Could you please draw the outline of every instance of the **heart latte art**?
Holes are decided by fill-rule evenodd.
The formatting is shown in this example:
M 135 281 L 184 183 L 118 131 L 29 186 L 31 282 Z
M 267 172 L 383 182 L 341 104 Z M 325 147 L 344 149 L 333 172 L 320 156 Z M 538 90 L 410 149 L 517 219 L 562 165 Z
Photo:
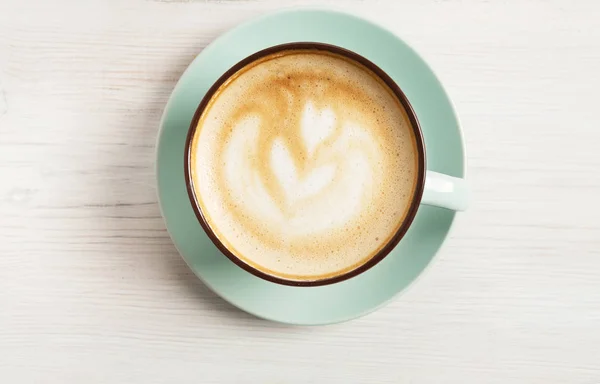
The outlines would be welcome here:
M 288 50 L 258 59 L 232 75 L 214 94 L 200 117 L 192 142 L 190 167 L 195 195 L 207 223 L 218 238 L 237 258 L 268 274 L 285 279 L 315 280 L 339 275 L 364 264 L 386 245 L 399 229 L 410 206 L 416 185 L 417 165 L 415 138 L 405 110 L 389 88 L 369 69 L 343 56 L 318 50 Z

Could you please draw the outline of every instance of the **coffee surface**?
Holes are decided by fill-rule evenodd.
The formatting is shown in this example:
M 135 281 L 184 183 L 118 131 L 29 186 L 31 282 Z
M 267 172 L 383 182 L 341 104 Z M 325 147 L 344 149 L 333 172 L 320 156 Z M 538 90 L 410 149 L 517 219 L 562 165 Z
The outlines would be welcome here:
M 394 94 L 377 75 L 362 65 L 343 56 L 324 51 L 299 49 L 280 52 L 254 61 L 238 71 L 219 87 L 202 114 L 192 141 L 190 164 L 194 191 L 206 221 L 220 241 L 236 256 L 251 266 L 276 277 L 295 280 L 316 280 L 340 275 L 365 263 L 386 245 L 401 226 L 413 198 L 417 175 L 416 141 L 406 112 Z

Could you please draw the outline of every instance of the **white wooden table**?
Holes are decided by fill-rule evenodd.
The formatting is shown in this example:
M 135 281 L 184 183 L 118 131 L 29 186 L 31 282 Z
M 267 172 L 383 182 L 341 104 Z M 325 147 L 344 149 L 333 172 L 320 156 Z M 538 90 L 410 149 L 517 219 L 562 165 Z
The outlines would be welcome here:
M 282 6 L 279 1 L 40 1 L 0 0 L 0 383 L 318 383 L 600 383 L 600 118 L 600 1 L 503 0 L 499 1 L 289 1 L 287 5 L 335 3 L 338 8 L 352 9 L 392 29 L 422 53 L 445 84 L 461 116 L 469 153 L 469 173 L 476 199 L 469 213 L 461 215 L 452 237 L 429 272 L 402 297 L 376 313 L 348 323 L 318 328 L 287 327 L 259 320 L 232 308 L 197 281 L 174 249 L 160 216 L 155 191 L 153 160 L 159 118 L 175 82 L 196 54 L 214 38 L 239 22 Z

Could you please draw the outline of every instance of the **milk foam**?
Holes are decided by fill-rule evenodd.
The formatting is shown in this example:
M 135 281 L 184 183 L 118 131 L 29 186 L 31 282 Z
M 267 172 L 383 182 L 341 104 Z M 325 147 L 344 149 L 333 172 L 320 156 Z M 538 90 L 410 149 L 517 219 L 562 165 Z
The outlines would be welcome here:
M 335 276 L 363 264 L 385 246 L 401 224 L 409 206 L 416 183 L 416 161 L 414 137 L 404 110 L 388 88 L 372 73 L 360 65 L 340 56 L 323 52 L 298 50 L 270 56 L 241 69 L 215 94 L 202 116 L 192 144 L 192 172 L 194 188 L 204 214 L 216 235 L 236 256 L 259 269 L 279 277 L 306 280 Z

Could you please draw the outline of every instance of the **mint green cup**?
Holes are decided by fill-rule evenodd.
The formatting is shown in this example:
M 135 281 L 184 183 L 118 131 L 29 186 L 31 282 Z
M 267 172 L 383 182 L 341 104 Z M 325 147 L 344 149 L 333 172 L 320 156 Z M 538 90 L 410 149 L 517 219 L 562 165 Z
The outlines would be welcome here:
M 373 267 L 385 258 L 400 242 L 411 225 L 421 203 L 453 210 L 463 210 L 467 208 L 469 197 L 465 179 L 427 170 L 426 165 L 426 149 L 418 117 L 407 97 L 395 81 L 384 71 L 373 62 L 354 52 L 335 45 L 316 42 L 292 42 L 263 49 L 248 56 L 231 67 L 216 81 L 206 93 L 196 110 L 189 127 L 183 159 L 186 184 L 188 195 L 198 221 L 209 238 L 220 251 L 238 266 L 258 277 L 274 283 L 293 286 L 319 286 L 337 283 L 355 277 Z M 351 270 L 329 277 L 311 280 L 293 280 L 267 273 L 246 262 L 227 247 L 214 232 L 200 205 L 192 175 L 192 143 L 201 117 L 211 99 L 218 91 L 234 74 L 247 65 L 266 56 L 287 50 L 304 50 L 319 50 L 341 55 L 361 64 L 378 76 L 390 89 L 403 107 L 407 114 L 413 131 L 416 143 L 417 167 L 416 186 L 404 220 L 390 240 L 383 248 L 364 263 Z
M 161 119 L 156 152 L 156 170 L 158 199 L 167 230 L 181 256 L 196 277 L 222 299 L 241 310 L 263 319 L 292 325 L 320 325 L 344 322 L 366 315 L 389 304 L 395 299 L 428 286 L 415 283 L 428 277 L 426 271 L 436 267 L 435 260 L 440 256 L 447 258 L 461 257 L 455 252 L 439 252 L 450 237 L 460 216 L 453 210 L 430 204 L 446 205 L 454 209 L 461 200 L 448 200 L 454 190 L 466 187 L 454 183 L 467 175 L 467 154 L 459 119 L 451 100 L 438 77 L 420 55 L 398 36 L 378 24 L 355 15 L 333 10 L 297 8 L 266 14 L 238 25 L 217 38 L 198 54 L 174 87 Z M 321 42 L 344 48 L 369 59 L 389 75 L 405 94 L 418 117 L 426 151 L 426 166 L 424 192 L 415 217 L 402 239 L 381 262 L 359 275 L 334 284 L 308 287 L 277 284 L 248 272 L 223 254 L 209 237 L 200 223 L 188 196 L 184 166 L 186 139 L 194 113 L 210 88 L 227 70 L 246 57 L 269 47 L 299 41 Z M 402 304 L 396 304 L 393 310 L 402 311 Z

